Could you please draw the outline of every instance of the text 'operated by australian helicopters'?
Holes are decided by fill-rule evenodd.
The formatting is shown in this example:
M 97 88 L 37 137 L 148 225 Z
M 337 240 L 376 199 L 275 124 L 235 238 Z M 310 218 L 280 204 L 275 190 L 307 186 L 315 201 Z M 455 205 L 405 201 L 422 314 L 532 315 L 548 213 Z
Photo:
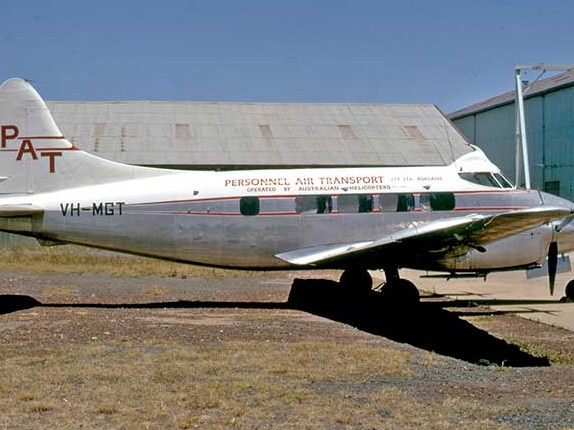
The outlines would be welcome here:
M 21 79 L 9 79 L 0 88 L 0 230 L 33 237 L 46 244 L 69 243 L 203 265 L 251 270 L 342 269 L 341 286 L 358 291 L 370 289 L 372 281 L 367 270 L 384 269 L 386 280 L 385 289 L 412 296 L 417 287 L 399 276 L 400 267 L 457 274 L 478 274 L 538 266 L 548 258 L 551 289 L 554 283 L 557 255 L 574 249 L 574 227 L 571 222 L 574 203 L 540 191 L 515 189 L 478 148 L 447 166 L 411 167 L 278 169 L 218 172 L 181 171 L 133 166 L 110 161 L 85 153 L 63 137 L 42 99 L 30 84 Z

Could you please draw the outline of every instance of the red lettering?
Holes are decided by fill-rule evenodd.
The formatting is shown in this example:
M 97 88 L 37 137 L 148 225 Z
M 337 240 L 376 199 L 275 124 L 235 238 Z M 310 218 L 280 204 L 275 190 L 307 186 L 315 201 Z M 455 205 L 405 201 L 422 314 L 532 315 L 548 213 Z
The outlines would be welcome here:
M 62 156 L 62 152 L 44 152 L 40 154 L 43 157 L 49 157 L 49 173 L 55 173 L 55 157 L 60 157 Z
M 7 140 L 11 140 L 16 138 L 18 136 L 19 132 L 18 128 L 16 126 L 12 125 L 4 125 L 0 126 L 0 140 L 1 144 L 0 147 L 2 148 L 6 148 L 6 146 Z
M 32 157 L 33 161 L 38 159 L 38 157 L 30 139 L 24 139 L 21 145 L 16 158 L 17 161 L 21 161 L 22 158 L 25 153 L 29 153 Z

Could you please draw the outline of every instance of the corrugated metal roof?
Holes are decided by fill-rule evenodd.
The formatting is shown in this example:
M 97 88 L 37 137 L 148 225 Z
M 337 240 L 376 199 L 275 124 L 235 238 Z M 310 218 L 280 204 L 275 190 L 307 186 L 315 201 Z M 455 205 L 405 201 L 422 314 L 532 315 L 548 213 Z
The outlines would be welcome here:
M 283 166 L 404 165 L 445 165 L 471 150 L 464 138 L 436 107 L 431 105 L 347 104 L 305 104 L 137 101 L 119 102 L 81 102 L 53 101 L 47 103 L 64 135 L 82 149 L 100 156 L 129 164 L 189 166 L 208 168 Z
M 568 71 L 537 82 L 533 83 L 523 95 L 525 99 L 538 95 L 554 91 L 562 87 L 574 85 L 574 71 Z M 493 97 L 488 99 L 471 105 L 465 108 L 458 110 L 447 115 L 450 119 L 455 120 L 465 116 L 471 115 L 503 105 L 513 103 L 515 99 L 515 92 L 514 90 Z

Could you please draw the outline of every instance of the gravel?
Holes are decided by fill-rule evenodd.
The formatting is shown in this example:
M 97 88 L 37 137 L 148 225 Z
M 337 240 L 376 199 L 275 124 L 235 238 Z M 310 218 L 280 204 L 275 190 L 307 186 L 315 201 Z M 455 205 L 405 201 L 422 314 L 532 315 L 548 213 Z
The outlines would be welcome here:
M 3 344 L 63 344 L 86 343 L 109 339 L 129 339 L 133 342 L 164 338 L 183 343 L 224 343 L 238 340 L 256 342 L 328 342 L 343 343 L 362 342 L 407 352 L 410 356 L 408 373 L 395 375 L 362 375 L 361 383 L 343 387 L 334 381 L 314 389 L 339 390 L 358 396 L 360 391 L 379 390 L 383 387 L 393 387 L 431 407 L 454 398 L 489 406 L 506 408 L 504 413 L 490 417 L 502 427 L 531 429 L 548 428 L 574 428 L 574 340 L 571 332 L 506 314 L 490 313 L 488 308 L 477 309 L 443 298 L 426 298 L 417 309 L 406 310 L 385 306 L 376 295 L 354 298 L 342 295 L 333 281 L 299 280 L 292 289 L 294 274 L 274 273 L 256 276 L 220 279 L 143 277 L 139 278 L 114 278 L 104 275 L 47 275 L 31 272 L 5 273 L 0 276 L 0 332 Z

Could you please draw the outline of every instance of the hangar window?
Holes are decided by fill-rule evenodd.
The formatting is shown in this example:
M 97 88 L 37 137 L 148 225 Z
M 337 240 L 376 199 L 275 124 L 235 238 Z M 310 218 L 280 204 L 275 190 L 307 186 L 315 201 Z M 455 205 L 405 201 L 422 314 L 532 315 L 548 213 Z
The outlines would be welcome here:
M 103 137 L 105 133 L 106 124 L 103 122 L 99 122 L 95 124 L 94 129 L 94 135 L 97 137 Z
M 177 139 L 188 139 L 191 137 L 189 128 L 189 124 L 175 124 L 175 135 Z
M 341 134 L 344 139 L 357 139 L 357 137 L 355 134 L 351 125 L 336 125 L 339 130 Z
M 259 203 L 259 199 L 256 197 L 242 197 L 240 200 L 240 214 L 248 216 L 253 216 L 259 214 L 260 207 Z
M 261 124 L 263 125 L 259 125 L 259 129 L 261 133 L 261 134 L 264 138 L 269 139 L 273 138 L 273 134 L 270 126 L 266 124 Z
M 544 191 L 554 195 L 560 196 L 560 181 L 546 181 L 544 187 Z
M 419 200 L 419 205 L 422 210 L 444 211 L 449 210 L 453 210 L 455 206 L 455 197 L 453 193 L 448 193 L 424 193 L 420 195 Z
M 415 203 L 413 194 L 407 193 L 389 193 L 387 194 L 381 194 L 379 197 L 379 207 L 382 212 L 408 212 L 414 210 L 415 206 Z
M 297 213 L 302 213 L 311 214 L 309 213 L 319 214 L 330 213 L 332 210 L 332 200 L 331 196 L 325 195 L 306 195 L 302 196 L 296 196 L 296 209 Z

